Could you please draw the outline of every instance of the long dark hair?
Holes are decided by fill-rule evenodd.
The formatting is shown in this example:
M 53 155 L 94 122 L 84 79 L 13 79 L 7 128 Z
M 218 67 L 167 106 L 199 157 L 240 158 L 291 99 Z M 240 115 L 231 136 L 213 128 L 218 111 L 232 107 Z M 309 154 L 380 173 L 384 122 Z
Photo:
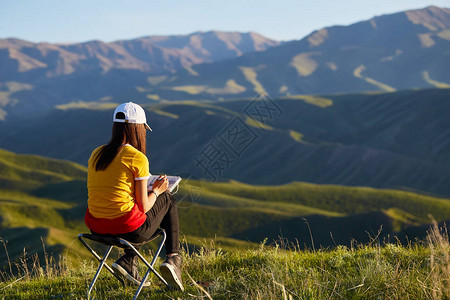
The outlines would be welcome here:
M 102 147 L 95 158 L 95 170 L 98 171 L 105 170 L 117 155 L 121 146 L 124 144 L 129 144 L 140 151 L 145 155 L 146 153 L 146 129 L 144 124 L 125 123 L 113 122 L 112 135 L 111 139 L 108 144 Z

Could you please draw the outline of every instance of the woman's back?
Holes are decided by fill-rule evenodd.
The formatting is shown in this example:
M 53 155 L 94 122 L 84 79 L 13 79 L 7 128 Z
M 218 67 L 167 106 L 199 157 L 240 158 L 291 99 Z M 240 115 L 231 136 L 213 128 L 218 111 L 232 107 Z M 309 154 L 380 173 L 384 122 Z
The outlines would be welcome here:
M 95 165 L 97 156 L 99 152 L 104 146 L 96 148 L 92 153 L 88 163 L 88 179 L 87 183 L 88 191 L 88 203 L 89 211 L 95 218 L 102 218 L 111 219 L 123 216 L 132 209 L 135 204 L 134 197 L 134 180 L 148 178 L 149 174 L 149 166 L 147 157 L 141 152 L 130 145 L 124 145 L 119 150 L 117 155 L 105 170 L 96 171 Z

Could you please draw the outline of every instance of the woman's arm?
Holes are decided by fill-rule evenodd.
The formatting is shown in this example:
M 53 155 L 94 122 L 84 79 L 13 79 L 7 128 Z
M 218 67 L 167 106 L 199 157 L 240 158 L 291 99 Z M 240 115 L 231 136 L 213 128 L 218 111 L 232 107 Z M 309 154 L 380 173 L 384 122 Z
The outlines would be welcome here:
M 158 196 L 162 193 L 167 190 L 168 186 L 168 180 L 166 175 L 159 177 L 155 182 L 152 187 L 153 192 L 148 194 L 147 191 L 147 185 L 148 179 L 140 180 L 135 180 L 135 199 L 137 204 L 141 211 L 147 213 L 153 206 Z
M 135 198 L 136 202 L 138 205 L 139 209 L 145 213 L 151 209 L 151 208 L 154 204 L 156 200 L 157 196 L 152 193 L 151 194 L 147 196 L 147 179 L 143 180 L 135 180 Z

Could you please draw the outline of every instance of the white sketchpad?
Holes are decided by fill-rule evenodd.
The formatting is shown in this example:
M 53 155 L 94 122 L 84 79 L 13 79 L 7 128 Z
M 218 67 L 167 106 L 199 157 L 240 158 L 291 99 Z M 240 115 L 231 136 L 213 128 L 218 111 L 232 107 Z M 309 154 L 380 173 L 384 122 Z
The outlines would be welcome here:
M 167 177 L 169 181 L 169 185 L 168 188 L 171 193 L 178 185 L 181 182 L 182 178 L 178 176 L 170 176 L 168 175 Z M 153 184 L 159 177 L 159 175 L 151 175 L 149 179 L 148 180 L 148 185 L 147 189 L 150 190 L 152 189 Z

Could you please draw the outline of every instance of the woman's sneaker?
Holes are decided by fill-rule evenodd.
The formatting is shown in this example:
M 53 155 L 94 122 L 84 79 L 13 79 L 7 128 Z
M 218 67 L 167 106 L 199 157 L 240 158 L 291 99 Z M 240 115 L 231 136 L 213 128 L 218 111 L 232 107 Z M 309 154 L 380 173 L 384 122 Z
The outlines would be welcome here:
M 176 256 L 168 257 L 166 260 L 160 267 L 160 270 L 164 279 L 165 279 L 171 288 L 176 289 L 183 291 L 184 291 L 184 289 L 181 278 L 181 270 L 182 260 L 180 255 L 174 255 Z
M 140 285 L 143 278 L 139 275 L 138 270 L 138 257 L 135 255 L 126 254 L 121 257 L 114 263 L 111 266 L 121 275 L 129 281 L 136 285 Z M 148 286 L 150 282 L 145 282 L 144 286 Z

